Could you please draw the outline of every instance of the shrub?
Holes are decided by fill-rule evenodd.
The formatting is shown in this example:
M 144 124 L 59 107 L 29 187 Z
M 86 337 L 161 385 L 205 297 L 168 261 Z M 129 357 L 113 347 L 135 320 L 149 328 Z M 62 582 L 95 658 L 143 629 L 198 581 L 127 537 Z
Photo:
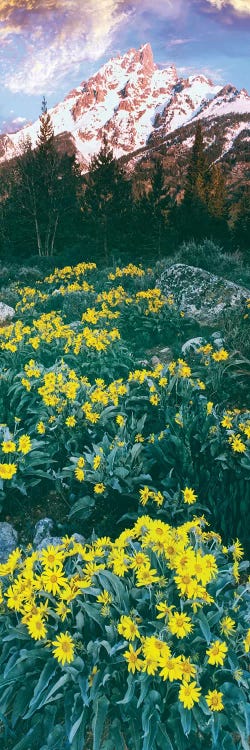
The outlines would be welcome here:
M 191 240 L 182 244 L 178 250 L 177 257 L 178 262 L 181 262 L 189 265 L 196 266 L 215 273 L 218 273 L 218 263 L 220 263 L 222 248 L 212 240 L 205 238 L 202 242 L 198 243 L 195 240 Z

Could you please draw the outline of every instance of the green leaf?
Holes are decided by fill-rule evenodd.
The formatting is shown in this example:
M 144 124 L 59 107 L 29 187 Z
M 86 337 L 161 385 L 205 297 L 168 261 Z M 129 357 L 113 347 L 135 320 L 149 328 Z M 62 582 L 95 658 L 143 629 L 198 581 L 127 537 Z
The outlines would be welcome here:
M 223 703 L 227 702 L 236 703 L 242 702 L 244 706 L 246 702 L 246 697 L 243 691 L 236 685 L 230 682 L 224 682 L 220 687 L 223 693 Z
M 217 750 L 218 745 L 217 742 L 219 734 L 221 727 L 221 718 L 220 714 L 214 712 L 212 716 L 211 717 L 211 728 L 212 732 L 213 746 L 215 750 Z
M 109 702 L 107 698 L 103 695 L 94 702 L 93 708 L 94 716 L 92 721 L 93 743 L 93 750 L 100 750 L 100 746 L 105 722 L 109 706 Z
M 197 618 L 199 622 L 200 628 L 206 640 L 207 644 L 210 644 L 212 636 L 208 621 L 206 617 L 203 612 L 200 609 L 197 615 Z
M 40 725 L 40 719 L 36 724 L 35 726 L 34 726 L 30 729 L 28 731 L 18 744 L 13 747 L 12 750 L 31 750 L 33 738 L 37 740 L 40 733 L 38 735 L 38 727 L 42 725 Z
M 137 458 L 142 451 L 142 445 L 139 443 L 135 443 L 132 448 L 131 451 L 131 463 L 133 463 Z
M 118 705 L 127 705 L 132 699 L 134 695 L 135 687 L 135 682 L 134 678 L 132 674 L 130 674 L 127 679 L 127 683 L 128 687 L 124 697 L 122 700 L 118 701 L 117 702 Z
M 246 725 L 245 723 L 240 716 L 234 715 L 234 721 L 237 728 L 239 732 L 241 738 L 242 748 L 244 750 L 249 750 L 249 745 L 248 738 L 246 730 Z
M 223 750 L 236 750 L 236 746 L 234 742 L 233 741 L 232 736 L 227 732 L 223 732 L 222 747 Z
M 154 713 L 150 715 L 147 721 L 147 726 L 146 733 L 143 737 L 143 741 L 142 750 L 152 750 L 155 746 L 154 741 L 156 736 L 158 725 L 159 717 L 158 713 L 154 712 Z
M 184 732 L 185 736 L 188 736 L 191 730 L 192 716 L 191 710 L 185 709 L 181 703 L 179 701 L 178 707 L 180 715 L 182 727 Z
M 30 707 L 32 707 L 34 702 L 37 700 L 37 696 L 40 696 L 42 691 L 47 687 L 52 677 L 56 673 L 57 665 L 54 659 L 49 659 L 46 663 L 38 681 L 35 688 L 33 697 L 30 703 Z
M 45 693 L 37 695 L 37 699 L 33 701 L 32 707 L 30 707 L 29 711 L 25 714 L 24 718 L 26 719 L 31 717 L 35 711 L 39 709 L 53 698 L 54 701 L 57 696 L 53 697 L 55 693 L 57 693 L 60 688 L 64 686 L 69 679 L 69 673 L 64 673 L 56 682 L 53 687 L 48 689 Z
M 30 695 L 30 689 L 28 689 L 28 686 L 21 686 L 16 695 L 14 700 L 11 718 L 11 726 L 14 728 L 17 722 L 23 715 L 29 703 Z
M 80 715 L 75 721 L 71 728 L 69 735 L 69 743 L 71 744 L 82 722 L 82 720 L 85 714 L 85 710 L 84 708 Z
M 110 571 L 102 570 L 95 575 L 99 580 L 102 586 L 112 593 L 118 598 L 118 602 L 125 607 L 128 602 L 128 595 L 124 586 L 121 580 L 115 575 Z
M 71 510 L 70 509 L 69 518 L 70 518 L 81 511 L 85 511 L 84 516 L 85 518 L 86 516 L 86 512 L 91 511 L 95 504 L 95 499 L 90 496 L 86 496 L 82 498 L 81 498 L 75 503 L 74 504 Z
M 126 467 L 120 466 L 122 467 L 116 467 L 114 471 L 115 476 L 119 477 L 120 479 L 124 479 L 128 477 L 130 473 L 129 469 L 124 468 Z
M 161 749 L 164 750 L 174 750 L 174 748 L 169 737 L 169 736 L 166 731 L 165 726 L 161 723 L 158 727 L 157 739 L 157 743 L 160 744 Z
M 144 701 L 148 693 L 150 685 L 150 680 L 147 675 L 143 675 L 141 679 L 141 687 L 140 696 L 137 703 L 137 709 L 139 708 Z
M 57 725 L 52 728 L 47 737 L 47 743 L 45 747 L 40 749 L 43 750 L 61 750 L 62 744 L 64 740 L 64 730 L 62 726 L 57 724 Z
M 82 602 L 82 610 L 86 612 L 90 619 L 94 620 L 96 623 L 102 627 L 103 623 L 103 619 L 100 613 L 100 611 L 97 605 L 91 604 L 91 605 L 86 602 Z
M 141 741 L 140 722 L 137 721 L 139 720 L 134 720 L 131 718 L 129 722 L 129 730 L 133 745 L 132 743 L 131 747 L 135 750 L 141 750 Z

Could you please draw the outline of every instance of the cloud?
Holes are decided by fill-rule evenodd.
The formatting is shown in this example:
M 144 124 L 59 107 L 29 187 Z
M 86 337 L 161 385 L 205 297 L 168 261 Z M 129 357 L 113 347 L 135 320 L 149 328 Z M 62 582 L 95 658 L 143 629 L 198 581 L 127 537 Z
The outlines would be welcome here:
M 194 38 L 189 37 L 191 38 L 175 38 L 171 39 L 167 42 L 167 46 L 170 47 L 178 46 L 195 42 L 197 40 Z
M 221 68 L 212 67 L 206 66 L 200 66 L 199 69 L 199 74 L 202 74 L 212 81 L 214 83 L 224 85 L 226 80 L 225 71 Z M 182 76 L 187 78 L 192 75 L 197 75 L 197 66 L 179 66 L 178 71 Z
M 149 31 L 153 13 L 155 20 L 173 20 L 185 13 L 191 0 L 155 0 L 152 7 L 152 0 L 0 0 L 0 47 L 9 42 L 8 47 L 12 47 L 12 57 L 9 65 L 0 78 L 0 82 L 13 93 L 42 94 L 45 90 L 47 95 L 53 93 L 69 74 L 77 74 L 85 60 L 97 61 L 108 52 L 124 26 L 129 27 L 129 21 L 136 22 L 137 26 Z M 18 61 L 14 56 L 18 46 Z
M 0 84 L 13 93 L 23 93 L 32 95 L 53 94 L 71 77 L 81 74 L 84 61 L 94 62 L 112 53 L 112 45 L 122 46 L 124 29 L 129 36 L 132 28 L 136 39 L 137 30 L 147 38 L 157 37 L 166 32 L 166 38 L 171 25 L 177 27 L 171 30 L 171 36 L 168 46 L 173 48 L 196 41 L 188 37 L 193 28 L 187 25 L 192 11 L 213 13 L 222 20 L 225 15 L 233 15 L 245 19 L 246 15 L 250 15 L 250 0 L 153 0 L 113 0 L 0 0 L 0 60 L 3 64 L 0 76 Z
M 243 14 L 250 15 L 250 4 L 249 0 L 206 0 L 207 3 L 219 10 L 227 9 L 236 11 L 238 13 Z
M 97 60 L 105 54 L 112 42 L 115 32 L 128 18 L 133 11 L 123 0 L 67 0 L 0 0 L 0 40 L 15 35 L 20 35 L 20 41 L 24 47 L 23 54 L 18 64 L 12 65 L 1 81 L 12 93 L 23 92 L 30 94 L 52 93 L 69 73 L 76 73 L 84 60 Z

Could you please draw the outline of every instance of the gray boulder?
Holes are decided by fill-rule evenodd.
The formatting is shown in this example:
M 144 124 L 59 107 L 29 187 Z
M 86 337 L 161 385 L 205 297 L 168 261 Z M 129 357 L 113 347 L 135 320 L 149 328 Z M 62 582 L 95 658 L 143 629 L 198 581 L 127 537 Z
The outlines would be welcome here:
M 62 540 L 62 538 L 60 537 L 46 536 L 37 546 L 37 550 L 41 550 L 46 548 L 50 546 L 56 546 L 61 544 Z
M 72 536 L 75 541 L 76 542 L 80 544 L 84 545 L 86 541 L 83 535 L 82 535 L 78 533 L 74 533 Z
M 0 325 L 6 321 L 10 320 L 14 317 L 15 313 L 15 312 L 14 308 L 11 307 L 4 303 L 0 302 Z
M 43 518 L 38 521 L 35 526 L 35 535 L 33 541 L 34 548 L 35 547 L 39 547 L 40 543 L 46 538 L 52 535 L 54 526 L 54 521 L 50 518 Z
M 18 535 L 16 531 L 12 526 L 12 525 L 6 522 L 0 522 L 0 563 L 5 563 L 8 559 L 9 556 L 17 546 Z
M 157 284 L 165 295 L 173 294 L 175 300 L 187 316 L 196 319 L 199 323 L 207 325 L 214 325 L 223 311 L 229 308 L 236 308 L 242 305 L 249 297 L 249 289 L 234 283 L 202 269 L 180 263 L 177 263 L 167 268 L 163 271 Z

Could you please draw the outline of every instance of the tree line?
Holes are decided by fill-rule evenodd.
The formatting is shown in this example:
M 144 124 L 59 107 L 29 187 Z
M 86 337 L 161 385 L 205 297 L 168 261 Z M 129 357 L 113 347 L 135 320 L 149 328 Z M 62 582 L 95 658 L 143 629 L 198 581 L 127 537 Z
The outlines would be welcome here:
M 198 121 L 181 200 L 175 200 L 166 187 L 164 169 L 161 159 L 156 159 L 151 172 L 150 183 L 146 188 L 135 180 L 129 179 L 121 160 L 116 160 L 105 138 L 98 154 L 92 158 L 88 174 L 83 176 L 75 157 L 59 151 L 46 102 L 43 98 L 39 134 L 34 148 L 29 138 L 23 141 L 20 156 L 2 167 L 0 197 L 0 253 L 2 257 L 25 257 L 36 255 L 47 257 L 77 249 L 82 257 L 103 257 L 107 264 L 113 254 L 126 253 L 140 256 L 161 257 L 172 252 L 180 243 L 191 238 L 199 240 L 209 236 L 226 248 L 238 248 L 247 254 L 250 248 L 250 190 L 246 185 L 237 203 L 233 223 L 229 221 L 229 206 L 225 180 L 221 163 L 208 164 L 201 125 Z

